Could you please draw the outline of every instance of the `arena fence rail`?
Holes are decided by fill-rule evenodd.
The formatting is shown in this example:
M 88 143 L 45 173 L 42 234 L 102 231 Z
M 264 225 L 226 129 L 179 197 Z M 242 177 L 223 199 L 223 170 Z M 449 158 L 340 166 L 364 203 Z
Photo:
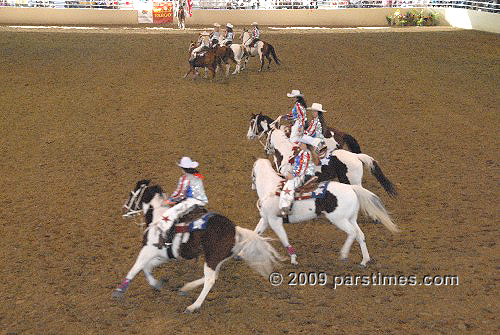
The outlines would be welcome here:
M 193 0 L 193 9 L 228 10 L 235 10 L 244 9 L 248 10 L 297 9 L 328 9 L 359 8 L 425 8 L 434 7 L 467 9 L 481 11 L 496 13 L 500 13 L 499 0 L 477 1 L 449 0 L 317 0 L 313 1 L 309 0 L 199 0 Z M 122 9 L 131 10 L 135 8 L 134 0 L 0 0 L 0 6 L 25 7 L 34 7 L 57 8 L 61 9 L 68 8 L 95 9 Z M 135 1 L 138 2 L 148 2 L 146 1 Z

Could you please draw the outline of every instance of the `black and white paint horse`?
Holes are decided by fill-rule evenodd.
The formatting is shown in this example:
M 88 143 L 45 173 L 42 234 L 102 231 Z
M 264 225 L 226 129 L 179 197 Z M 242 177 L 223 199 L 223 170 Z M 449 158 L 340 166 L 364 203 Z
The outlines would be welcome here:
M 195 302 L 186 308 L 185 312 L 190 313 L 199 309 L 217 279 L 222 264 L 231 257 L 238 256 L 245 261 L 256 271 L 264 276 L 268 277 L 274 266 L 281 257 L 268 241 L 253 231 L 234 225 L 229 219 L 222 215 L 214 213 L 210 213 L 203 224 L 204 230 L 191 230 L 184 224 L 174 225 L 169 234 L 172 238 L 171 243 L 165 244 L 158 225 L 167 207 L 162 206 L 165 199 L 161 186 L 149 186 L 150 180 L 141 180 L 136 185 L 125 206 L 129 212 L 133 211 L 142 210 L 147 227 L 143 237 L 143 246 L 135 263 L 123 281 L 113 292 L 112 297 L 117 298 L 123 297 L 134 277 L 142 270 L 151 286 L 157 290 L 161 289 L 163 283 L 153 277 L 152 270 L 157 266 L 169 260 L 175 259 L 179 260 L 196 258 L 203 252 L 205 257 L 204 276 L 197 280 L 187 283 L 179 290 L 182 295 L 203 284 L 203 289 Z
M 346 146 L 352 153 L 362 153 L 359 144 L 356 139 L 352 136 L 337 129 L 329 126 L 328 129 L 324 130 L 325 140 L 329 152 L 337 149 L 341 149 Z M 271 124 L 275 124 L 279 129 L 279 120 L 274 120 L 268 116 L 261 114 L 252 114 L 250 120 L 250 125 L 247 134 L 248 139 L 260 138 L 268 131 L 271 129 Z
M 396 186 L 385 176 L 377 161 L 370 156 L 362 153 L 357 154 L 346 150 L 338 149 L 330 151 L 330 155 L 321 161 L 321 165 L 316 173 L 320 181 L 325 181 L 337 179 L 342 183 L 356 185 L 362 185 L 363 167 L 367 166 L 379 183 L 390 196 L 397 196 Z M 273 155 L 276 171 L 283 175 L 287 174 L 291 168 L 290 160 L 293 156 L 293 145 L 289 140 L 282 129 L 278 129 L 278 124 L 267 116 L 257 114 L 252 116 L 249 129 L 247 135 L 247 139 L 261 138 L 264 134 L 267 135 L 265 143 L 261 142 L 267 155 Z M 326 141 L 327 146 L 333 145 L 330 142 Z
M 380 222 L 392 232 L 397 232 L 398 228 L 392 221 L 379 198 L 371 192 L 358 185 L 349 185 L 336 182 L 327 182 L 320 184 L 319 188 L 315 190 L 316 197 L 303 200 L 295 200 L 292 207 L 291 213 L 288 217 L 289 223 L 299 223 L 323 216 L 340 229 L 347 233 L 347 238 L 341 250 L 340 259 L 347 260 L 350 249 L 354 240 L 358 241 L 362 254 L 361 266 L 366 266 L 370 259 L 364 235 L 357 223 L 358 213 L 360 209 L 371 218 Z M 252 188 L 256 190 L 258 197 L 258 207 L 261 218 L 255 229 L 257 233 L 262 234 L 269 226 L 276 233 L 290 256 L 292 264 L 298 264 L 296 252 L 294 248 L 290 243 L 283 225 L 283 219 L 280 215 L 278 186 L 284 179 L 278 176 L 268 159 L 258 159 L 254 164 L 252 172 Z

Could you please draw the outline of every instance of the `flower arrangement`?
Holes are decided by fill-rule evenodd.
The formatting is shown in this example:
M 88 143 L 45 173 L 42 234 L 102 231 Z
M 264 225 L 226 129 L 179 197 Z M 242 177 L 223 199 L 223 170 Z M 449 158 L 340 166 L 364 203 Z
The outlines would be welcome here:
M 400 9 L 398 9 L 391 15 L 385 17 L 389 26 L 433 26 L 437 25 L 438 21 L 438 13 L 432 12 L 424 13 L 424 10 L 419 11 L 409 11 L 403 15 Z

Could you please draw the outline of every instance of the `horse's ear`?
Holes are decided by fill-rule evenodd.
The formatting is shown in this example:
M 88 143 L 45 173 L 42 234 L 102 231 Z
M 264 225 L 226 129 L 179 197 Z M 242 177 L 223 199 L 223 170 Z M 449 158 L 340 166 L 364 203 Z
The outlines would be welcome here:
M 253 113 L 251 113 L 251 119 L 253 119 L 256 115 Z

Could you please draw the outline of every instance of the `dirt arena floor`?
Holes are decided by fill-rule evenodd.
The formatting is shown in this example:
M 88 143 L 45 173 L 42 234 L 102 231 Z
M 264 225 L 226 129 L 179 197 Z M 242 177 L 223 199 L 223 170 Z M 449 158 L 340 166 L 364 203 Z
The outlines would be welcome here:
M 499 35 L 446 28 L 410 29 L 288 31 L 263 30 L 263 38 L 274 45 L 283 65 L 260 74 L 253 58 L 247 72 L 223 81 L 181 79 L 187 68 L 187 44 L 197 33 L 138 29 L 55 30 L 0 27 L 1 212 L 0 231 L 0 334 L 472 334 L 494 334 L 499 332 L 499 280 L 498 213 L 499 184 L 498 85 L 500 66 L 500 44 Z M 141 272 L 133 281 L 124 301 L 114 301 L 110 295 L 131 267 L 141 246 L 141 228 L 121 217 L 121 206 L 137 180 L 148 177 L 172 191 L 181 171 L 174 163 L 185 154 L 200 162 L 212 210 L 225 214 L 237 224 L 253 230 L 258 220 L 250 174 L 255 157 L 264 156 L 260 144 L 245 139 L 251 112 L 260 112 L 275 117 L 288 112 L 292 103 L 285 94 L 295 88 L 303 91 L 309 104 L 320 101 L 327 110 L 326 121 L 356 137 L 363 151 L 377 159 L 386 175 L 398 186 L 399 196 L 392 200 L 365 170 L 364 186 L 380 195 L 402 232 L 396 235 L 359 217 L 374 264 L 359 270 L 360 248 L 354 243 L 348 264 L 337 260 L 346 235 L 323 220 L 285 227 L 297 250 L 300 266 L 292 267 L 287 260 L 277 269 L 286 281 L 277 288 L 239 261 L 227 262 L 199 314 L 187 315 L 181 312 L 196 299 L 199 289 L 184 297 L 175 293 L 178 287 L 201 276 L 203 260 L 169 263 L 157 268 L 154 275 L 167 281 L 161 293 L 152 291 Z M 417 286 L 344 285 L 333 289 L 333 276 L 373 275 L 415 276 Z M 289 272 L 324 272 L 330 277 L 328 286 L 287 286 Z M 458 286 L 419 286 L 425 276 L 458 275 Z M 285 255 L 279 241 L 272 242 Z

